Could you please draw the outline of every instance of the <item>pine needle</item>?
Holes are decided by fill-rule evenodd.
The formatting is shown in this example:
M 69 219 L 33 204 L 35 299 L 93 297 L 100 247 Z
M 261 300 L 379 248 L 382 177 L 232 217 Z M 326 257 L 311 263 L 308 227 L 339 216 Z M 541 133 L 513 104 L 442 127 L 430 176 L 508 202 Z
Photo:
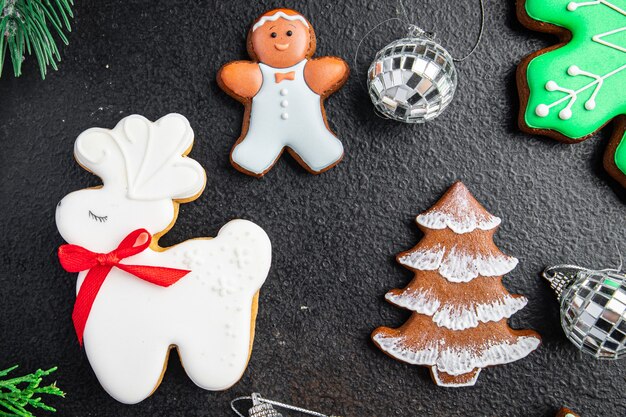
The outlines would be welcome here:
M 66 33 L 71 31 L 70 20 L 73 16 L 72 8 L 74 0 L 0 0 L 0 78 L 3 74 L 7 52 L 10 57 L 12 63 L 14 75 L 18 78 L 22 73 L 22 65 L 26 54 L 30 55 L 34 54 L 39 66 L 41 75 L 44 80 L 49 66 L 56 70 L 61 58 L 55 37 L 59 39 L 63 44 L 68 45 L 68 39 Z
M 57 410 L 43 403 L 40 395 L 51 395 L 64 397 L 65 393 L 58 388 L 55 383 L 44 387 L 40 387 L 43 378 L 56 371 L 56 367 L 44 371 L 40 369 L 33 373 L 25 376 L 7 379 L 3 379 L 18 367 L 14 366 L 0 371 L 0 417 L 35 417 L 28 408 L 54 412 Z

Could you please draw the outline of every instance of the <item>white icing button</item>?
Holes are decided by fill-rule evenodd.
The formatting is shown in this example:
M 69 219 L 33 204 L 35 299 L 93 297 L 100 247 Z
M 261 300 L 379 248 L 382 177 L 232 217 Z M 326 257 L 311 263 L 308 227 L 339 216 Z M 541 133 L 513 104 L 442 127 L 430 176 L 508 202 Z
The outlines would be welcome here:
M 281 106 L 281 107 L 285 108 L 288 107 L 289 103 L 288 105 L 288 100 L 282 100 L 280 104 Z
M 281 117 L 283 120 L 287 120 L 289 116 L 288 113 L 283 113 L 282 112 Z
M 285 96 L 288 95 L 288 89 L 286 88 L 284 88 L 280 90 L 280 94 L 281 96 Z

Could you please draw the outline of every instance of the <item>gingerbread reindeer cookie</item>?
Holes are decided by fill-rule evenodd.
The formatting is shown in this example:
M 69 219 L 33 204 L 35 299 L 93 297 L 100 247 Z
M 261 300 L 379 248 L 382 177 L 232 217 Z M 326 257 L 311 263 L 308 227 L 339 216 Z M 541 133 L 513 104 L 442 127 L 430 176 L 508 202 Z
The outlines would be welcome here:
M 241 135 L 231 152 L 231 162 L 235 168 L 246 174 L 260 178 L 271 169 L 285 149 L 306 169 L 313 174 L 319 174 L 335 166 L 343 158 L 343 146 L 328 125 L 323 103 L 326 98 L 340 88 L 347 80 L 349 69 L 346 63 L 338 57 L 312 58 L 316 48 L 316 40 L 313 28 L 306 18 L 294 10 L 286 9 L 275 9 L 262 14 L 253 24 L 248 35 L 247 48 L 252 61 L 234 61 L 223 66 L 217 76 L 218 85 L 229 95 L 244 104 L 245 112 Z
M 223 390 L 236 383 L 246 368 L 251 353 L 259 291 L 267 276 L 271 261 L 271 245 L 267 235 L 259 226 L 244 220 L 233 220 L 223 226 L 216 237 L 189 240 L 168 248 L 160 247 L 158 241 L 176 222 L 179 204 L 195 200 L 205 187 L 206 177 L 203 168 L 187 155 L 193 145 L 193 132 L 186 118 L 177 114 L 170 114 L 153 123 L 138 115 L 126 117 L 112 130 L 96 128 L 84 131 L 75 142 L 74 155 L 79 164 L 100 177 L 104 185 L 72 192 L 58 203 L 56 221 L 59 232 L 68 243 L 59 248 L 59 260 L 68 272 L 78 273 L 77 294 L 72 316 L 77 336 L 101 385 L 115 400 L 130 404 L 139 402 L 150 396 L 160 383 L 171 348 L 176 348 L 188 376 L 200 387 L 209 390 Z

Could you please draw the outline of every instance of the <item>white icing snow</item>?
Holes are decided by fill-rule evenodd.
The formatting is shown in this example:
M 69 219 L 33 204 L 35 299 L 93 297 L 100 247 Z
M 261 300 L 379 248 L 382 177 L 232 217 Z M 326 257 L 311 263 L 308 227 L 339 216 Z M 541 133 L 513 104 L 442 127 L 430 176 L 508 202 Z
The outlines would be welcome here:
M 389 301 L 396 305 L 421 314 L 432 316 L 439 308 L 441 304 L 439 300 L 434 296 L 433 296 L 431 291 L 417 292 L 418 291 L 405 295 L 397 295 L 390 292 L 386 294 L 385 298 Z
M 399 258 L 400 263 L 414 269 L 427 271 L 436 270 L 440 267 L 445 253 L 445 248 L 439 245 L 432 248 L 426 249 L 419 249 L 411 252 Z
M 469 202 L 465 200 L 460 200 L 455 203 L 456 212 L 451 212 L 434 209 L 422 214 L 418 215 L 416 219 L 417 223 L 430 229 L 442 229 L 449 228 L 458 234 L 462 234 L 471 232 L 477 229 L 484 230 L 490 230 L 496 227 L 501 223 L 501 219 L 488 213 L 482 213 L 474 210 L 468 207 Z
M 433 365 L 432 370 L 432 375 L 436 384 L 439 386 L 452 387 L 459 387 L 474 386 L 480 374 L 481 370 L 482 369 L 478 369 L 475 374 L 471 379 L 464 383 L 460 383 L 442 382 L 439 376 L 437 367 Z
M 476 327 L 481 323 L 496 322 L 509 317 L 526 306 L 528 300 L 524 297 L 513 297 L 508 295 L 501 299 L 497 299 L 490 303 L 477 304 L 468 308 L 448 303 L 443 303 L 429 291 L 416 291 L 409 294 L 397 295 L 393 293 L 388 293 L 385 298 L 399 307 L 406 308 L 415 312 L 433 317 L 433 321 L 439 326 L 448 328 L 452 330 L 462 330 Z
M 523 297 L 515 297 L 507 296 L 502 300 L 495 300 L 491 303 L 482 304 L 478 304 L 470 308 L 462 308 L 450 304 L 446 305 L 437 311 L 433 316 L 433 320 L 438 326 L 448 328 L 452 330 L 462 330 L 477 327 L 480 323 L 495 322 L 511 317 L 515 313 L 525 307 L 527 303 L 527 299 Z
M 416 365 L 436 366 L 438 370 L 454 376 L 470 373 L 473 369 L 508 363 L 524 358 L 539 346 L 540 342 L 538 338 L 529 336 L 519 337 L 516 343 L 512 344 L 506 342 L 493 344 L 478 353 L 471 346 L 467 349 L 457 349 L 443 348 L 435 342 L 431 348 L 416 351 L 405 348 L 405 337 L 386 337 L 381 334 L 377 334 L 374 339 L 381 349 L 393 357 L 408 363 Z
M 479 276 L 499 276 L 507 274 L 517 266 L 518 261 L 516 258 L 500 254 L 496 255 L 483 255 L 479 253 L 472 254 L 460 251 L 453 247 L 446 253 L 445 248 L 438 246 L 429 250 L 418 249 L 398 259 L 400 263 L 414 269 L 421 270 L 436 270 L 450 282 L 468 282 Z

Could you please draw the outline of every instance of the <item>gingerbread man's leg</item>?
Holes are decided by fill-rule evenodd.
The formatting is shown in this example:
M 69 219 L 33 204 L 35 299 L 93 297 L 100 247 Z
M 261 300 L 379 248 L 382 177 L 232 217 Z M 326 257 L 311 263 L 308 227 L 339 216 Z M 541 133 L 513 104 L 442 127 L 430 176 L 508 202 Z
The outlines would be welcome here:
M 237 144 L 233 149 L 231 155 L 232 161 L 241 168 L 254 174 L 260 175 L 264 173 L 272 167 L 280 155 L 284 146 L 285 145 L 270 133 L 262 133 L 253 131 L 251 127 L 244 139 Z
M 320 172 L 329 167 L 333 166 L 342 159 L 344 153 L 342 144 L 336 136 L 326 129 L 314 129 L 312 130 L 302 129 L 301 136 L 294 140 L 290 141 L 289 146 L 313 172 Z

